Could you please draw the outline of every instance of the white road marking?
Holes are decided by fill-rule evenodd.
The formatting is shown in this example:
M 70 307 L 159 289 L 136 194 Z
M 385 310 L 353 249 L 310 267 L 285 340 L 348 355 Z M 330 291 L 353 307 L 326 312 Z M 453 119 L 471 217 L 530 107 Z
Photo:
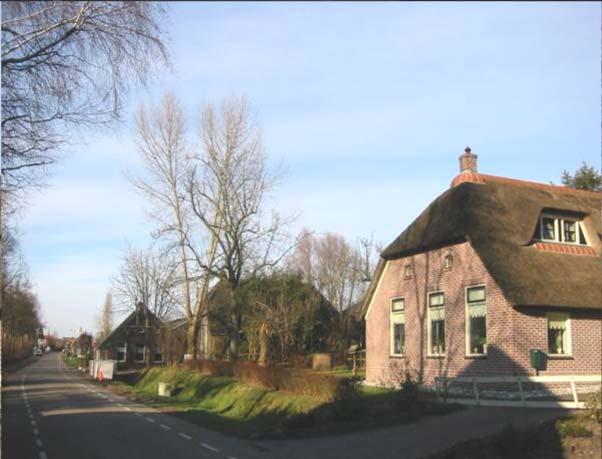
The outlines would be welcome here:
M 151 418 L 147 417 L 144 418 L 149 422 L 154 423 L 155 423 L 155 420 Z
M 126 409 L 124 410 L 131 411 L 131 408 L 129 407 L 123 407 Z
M 40 451 L 39 454 L 40 459 L 48 459 L 46 453 L 44 451 Z
M 201 446 L 209 450 L 214 452 L 218 452 L 220 450 L 210 445 L 205 443 L 201 443 Z
M 184 433 L 178 433 L 179 436 L 188 440 L 191 440 L 192 438 L 192 437 Z
M 32 426 L 35 426 L 36 425 L 36 421 L 34 420 L 32 420 L 30 421 Z
M 141 417 L 143 415 L 141 413 L 135 412 L 134 414 L 137 416 Z
M 41 440 L 40 439 L 36 439 L 36 444 L 40 449 L 43 445 L 43 444 Z
M 35 435 L 39 435 L 39 430 L 36 428 L 33 429 L 33 434 Z
M 166 430 L 171 430 L 171 427 L 168 426 L 163 424 L 160 424 L 160 427 Z

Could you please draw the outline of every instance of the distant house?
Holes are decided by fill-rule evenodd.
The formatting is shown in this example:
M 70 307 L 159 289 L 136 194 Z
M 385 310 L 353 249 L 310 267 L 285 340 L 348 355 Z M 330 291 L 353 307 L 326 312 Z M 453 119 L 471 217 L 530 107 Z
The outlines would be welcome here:
M 429 386 L 437 376 L 534 375 L 530 360 L 530 349 L 544 350 L 548 357 L 546 369 L 540 374 L 600 374 L 602 339 L 602 193 L 481 174 L 477 170 L 477 156 L 468 149 L 460 157 L 461 173 L 453 179 L 450 188 L 434 200 L 384 251 L 364 302 L 366 329 L 366 378 L 368 383 L 390 385 L 398 383 L 407 370 Z
M 109 334 L 97 344 L 96 353 L 96 358 L 106 360 L 104 359 L 116 360 L 118 369 L 136 368 L 164 363 L 164 357 L 160 340 L 163 322 L 158 318 L 142 303 L 138 303 L 134 311 L 129 315 Z
M 83 331 L 71 344 L 70 349 L 70 353 L 76 356 L 82 358 L 89 357 L 92 355 L 93 345 L 93 337 L 89 334 Z

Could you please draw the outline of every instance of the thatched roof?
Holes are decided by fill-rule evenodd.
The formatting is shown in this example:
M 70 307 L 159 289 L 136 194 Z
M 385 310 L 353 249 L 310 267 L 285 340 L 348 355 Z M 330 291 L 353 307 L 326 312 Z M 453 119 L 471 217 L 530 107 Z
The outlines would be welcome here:
M 382 252 L 381 257 L 386 261 L 465 241 L 470 242 L 509 302 L 515 306 L 542 306 L 602 309 L 602 193 L 577 190 L 561 187 L 479 174 L 479 182 L 455 180 L 456 185 L 446 191 L 433 201 L 411 225 Z M 533 245 L 533 235 L 542 210 L 569 213 L 583 217 L 583 224 L 593 250 L 591 255 L 578 255 L 540 250 Z M 364 301 L 365 312 L 385 263 L 381 263 Z
M 107 335 L 98 342 L 96 346 L 98 348 L 102 348 L 108 345 L 110 345 L 113 338 L 125 328 L 134 325 L 144 325 L 148 317 L 150 327 L 160 326 L 164 323 L 147 307 L 139 304 L 124 320 Z

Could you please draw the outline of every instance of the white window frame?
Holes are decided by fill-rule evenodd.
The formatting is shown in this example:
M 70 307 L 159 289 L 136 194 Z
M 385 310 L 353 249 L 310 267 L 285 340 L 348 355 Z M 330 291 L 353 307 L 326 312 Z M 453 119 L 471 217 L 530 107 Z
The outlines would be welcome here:
M 572 343 L 571 320 L 570 313 L 557 311 L 546 313 L 546 352 L 549 356 L 554 357 L 572 357 Z M 566 342 L 567 352 L 560 354 L 553 354 L 549 353 L 550 346 L 549 339 L 549 326 L 550 316 L 555 316 L 562 315 L 566 316 Z
M 439 290 L 427 292 L 426 300 L 427 316 L 427 356 L 434 357 L 445 357 L 447 349 L 447 343 L 446 342 L 447 338 L 445 306 L 446 302 L 445 295 L 444 291 Z M 438 294 L 443 294 L 443 305 L 436 309 L 442 308 L 444 312 L 444 340 L 445 352 L 441 353 L 433 353 L 431 350 L 432 333 L 431 326 L 431 314 L 430 299 L 431 295 Z
M 141 360 L 137 359 L 137 353 L 138 347 L 141 345 L 135 345 L 134 348 L 134 359 L 135 363 L 144 363 L 146 360 L 146 345 L 142 345 L 143 349 L 143 356 Z
M 402 315 L 404 316 L 403 325 L 404 323 L 404 341 L 403 346 L 405 350 L 406 335 L 405 324 L 405 297 L 394 297 L 390 299 L 390 306 L 389 310 L 390 318 L 390 356 L 397 357 L 404 356 L 406 352 L 402 353 L 395 353 L 394 338 L 394 325 L 399 322 L 394 322 L 394 317 L 397 316 L 398 317 Z M 399 311 L 393 311 L 393 303 L 398 300 L 402 300 L 404 304 L 403 310 Z
M 551 242 L 579 246 L 589 246 L 585 230 L 582 224 L 582 220 L 578 218 L 564 215 L 558 215 L 546 213 L 541 213 L 539 220 L 539 233 L 537 239 L 546 242 Z M 576 225 L 576 242 L 564 241 L 564 222 L 567 221 L 574 222 Z M 554 220 L 554 228 L 555 238 L 553 239 L 543 237 L 543 219 L 545 218 Z M 583 235 L 584 241 L 581 241 L 581 235 Z
M 469 309 L 468 294 L 468 290 L 474 288 L 483 287 L 485 290 L 485 298 L 484 302 L 487 310 L 486 321 L 486 332 L 488 328 L 487 320 L 488 316 L 488 308 L 487 303 L 488 293 L 486 284 L 473 284 L 465 287 L 465 348 L 466 350 L 465 355 L 469 357 L 480 357 L 488 355 L 486 350 L 482 353 L 472 353 L 470 345 L 470 322 Z
M 126 363 L 127 361 L 127 342 L 125 342 L 123 346 L 117 346 L 116 349 L 117 349 L 116 354 L 116 361 L 120 363 Z M 121 360 L 117 359 L 117 354 L 120 352 L 119 349 L 123 349 L 123 353 L 124 357 L 123 360 Z

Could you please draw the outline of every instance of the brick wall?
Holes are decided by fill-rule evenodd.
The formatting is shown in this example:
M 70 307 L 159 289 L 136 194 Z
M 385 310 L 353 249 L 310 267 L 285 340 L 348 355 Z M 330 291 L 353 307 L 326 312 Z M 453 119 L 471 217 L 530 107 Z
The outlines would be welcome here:
M 366 318 L 366 381 L 373 384 L 395 385 L 404 379 L 406 371 L 429 386 L 435 376 L 534 374 L 529 362 L 529 350 L 535 348 L 547 350 L 547 323 L 544 309 L 517 309 L 510 306 L 470 244 L 467 242 L 424 253 L 389 261 Z M 572 358 L 549 360 L 547 371 L 539 374 L 599 373 L 602 367 L 600 353 L 602 344 L 600 311 L 571 312 Z M 465 312 L 465 288 L 473 285 L 485 285 L 487 294 L 487 336 L 488 348 L 486 357 L 471 357 L 466 355 Z M 427 322 L 426 313 L 427 293 L 440 290 L 445 293 L 446 353 L 444 357 L 427 356 Z M 391 356 L 390 299 L 402 296 L 405 300 L 405 355 L 401 357 Z M 453 269 L 445 270 L 443 263 L 444 256 L 453 255 Z M 412 263 L 414 273 L 411 279 L 405 279 L 404 266 Z

